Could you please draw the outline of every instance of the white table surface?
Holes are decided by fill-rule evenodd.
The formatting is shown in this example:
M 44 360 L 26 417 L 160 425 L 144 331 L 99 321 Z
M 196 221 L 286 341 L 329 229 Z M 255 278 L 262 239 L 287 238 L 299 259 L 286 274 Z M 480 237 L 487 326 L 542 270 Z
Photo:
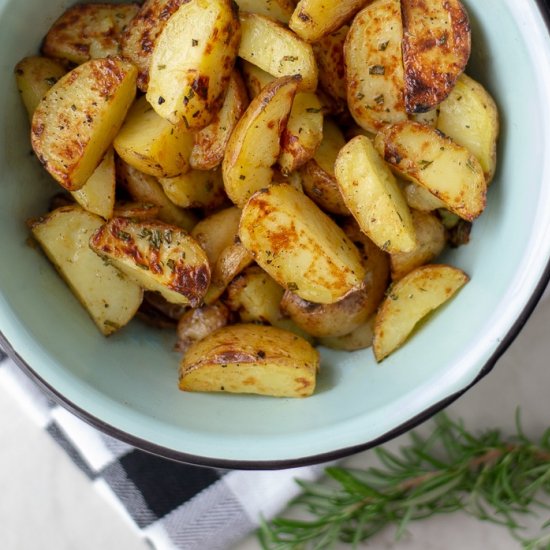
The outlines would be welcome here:
M 47 434 L 37 427 L 13 397 L 0 386 L 0 550 L 92 550 L 102 549 L 143 550 L 148 547 L 133 528 L 95 492 L 85 477 Z M 550 423 L 550 298 L 540 304 L 523 331 L 494 369 L 492 373 L 449 408 L 449 415 L 463 418 L 472 430 L 499 426 L 506 433 L 513 433 L 515 406 L 521 406 L 525 432 L 537 437 Z M 511 538 L 505 529 L 490 524 L 478 522 L 460 514 L 438 517 L 412 525 L 403 539 L 395 544 L 391 530 L 378 536 L 369 547 L 377 549 L 436 550 L 491 549 L 510 550 L 519 548 L 519 544 Z M 255 550 L 260 547 L 252 535 L 235 550 Z M 348 461 L 357 467 L 368 463 L 369 452 L 357 455 Z M 403 442 L 402 438 L 391 444 L 395 446 Z

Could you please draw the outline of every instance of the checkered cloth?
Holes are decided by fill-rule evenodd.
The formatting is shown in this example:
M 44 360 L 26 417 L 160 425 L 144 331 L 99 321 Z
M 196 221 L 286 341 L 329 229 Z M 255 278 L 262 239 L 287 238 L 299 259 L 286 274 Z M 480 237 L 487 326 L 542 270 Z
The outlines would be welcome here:
M 23 405 L 65 451 L 96 488 L 109 501 L 137 527 L 153 548 L 160 550 L 221 550 L 229 548 L 257 527 L 260 517 L 270 518 L 277 514 L 298 491 L 294 478 L 312 480 L 320 474 L 321 467 L 309 467 L 279 471 L 226 471 L 197 467 L 166 460 L 143 452 L 101 433 L 84 423 L 50 399 L 25 375 L 15 365 L 0 349 L 0 384 L 12 391 Z

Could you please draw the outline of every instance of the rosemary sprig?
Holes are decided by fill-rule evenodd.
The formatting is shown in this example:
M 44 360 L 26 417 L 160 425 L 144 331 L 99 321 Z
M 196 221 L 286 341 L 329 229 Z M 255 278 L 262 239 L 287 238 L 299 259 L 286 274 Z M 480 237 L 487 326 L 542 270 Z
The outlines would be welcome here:
M 434 515 L 462 510 L 480 519 L 506 526 L 526 550 L 550 547 L 549 521 L 542 525 L 539 537 L 529 538 L 518 520 L 519 516 L 531 514 L 534 505 L 550 508 L 543 499 L 550 496 L 550 428 L 546 431 L 538 443 L 531 442 L 522 431 L 518 414 L 516 419 L 517 435 L 505 440 L 497 429 L 488 431 L 478 436 L 469 433 L 460 422 L 454 422 L 445 415 L 436 416 L 433 433 L 427 439 L 412 431 L 410 444 L 393 454 L 382 447 L 375 450 L 382 467 L 362 470 L 338 467 L 326 468 L 327 481 L 318 483 L 298 481 L 303 493 L 290 504 L 306 510 L 311 517 L 306 520 L 279 518 L 263 523 L 259 531 L 259 539 L 265 550 L 318 550 L 331 548 L 338 540 L 356 546 L 390 525 L 395 526 L 397 539 L 404 533 L 409 522 L 423 519 Z

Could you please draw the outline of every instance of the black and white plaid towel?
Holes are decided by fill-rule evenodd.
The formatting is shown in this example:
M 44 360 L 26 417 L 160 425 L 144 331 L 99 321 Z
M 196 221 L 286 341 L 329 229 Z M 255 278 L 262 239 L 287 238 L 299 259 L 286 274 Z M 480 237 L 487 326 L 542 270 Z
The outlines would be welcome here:
M 98 491 L 122 513 L 130 518 L 150 544 L 157 550 L 223 550 L 229 548 L 257 527 L 261 516 L 269 518 L 277 514 L 298 491 L 294 478 L 309 480 L 316 478 L 321 472 L 321 467 L 308 467 L 279 471 L 225 471 L 180 464 L 145 453 L 95 430 L 58 405 L 39 390 L 0 349 L 0 384 L 12 391 L 39 424 L 43 426 L 91 481 Z

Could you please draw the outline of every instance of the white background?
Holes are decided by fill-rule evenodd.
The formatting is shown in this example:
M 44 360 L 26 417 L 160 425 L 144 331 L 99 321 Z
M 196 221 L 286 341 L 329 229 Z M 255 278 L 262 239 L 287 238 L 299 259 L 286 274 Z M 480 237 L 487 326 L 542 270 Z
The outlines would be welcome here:
M 104 549 L 143 550 L 148 548 L 133 528 L 95 492 L 85 477 L 48 435 L 36 426 L 13 396 L 0 386 L 0 549 L 5 550 L 89 550 Z M 515 407 L 520 405 L 526 432 L 532 436 L 540 435 L 550 422 L 550 301 L 546 299 L 537 309 L 523 331 L 490 375 L 448 409 L 450 416 L 463 418 L 471 430 L 500 426 L 505 433 L 513 433 Z M 370 547 L 378 549 L 439 550 L 487 549 L 512 550 L 520 547 L 503 528 L 480 522 L 459 514 L 438 517 L 412 525 L 400 543 L 394 543 L 391 529 L 376 538 Z M 253 536 L 238 546 L 238 550 L 254 550 L 260 547 Z M 369 461 L 369 452 L 354 456 L 349 462 L 362 467 Z M 392 444 L 393 448 L 406 440 L 402 438 Z

